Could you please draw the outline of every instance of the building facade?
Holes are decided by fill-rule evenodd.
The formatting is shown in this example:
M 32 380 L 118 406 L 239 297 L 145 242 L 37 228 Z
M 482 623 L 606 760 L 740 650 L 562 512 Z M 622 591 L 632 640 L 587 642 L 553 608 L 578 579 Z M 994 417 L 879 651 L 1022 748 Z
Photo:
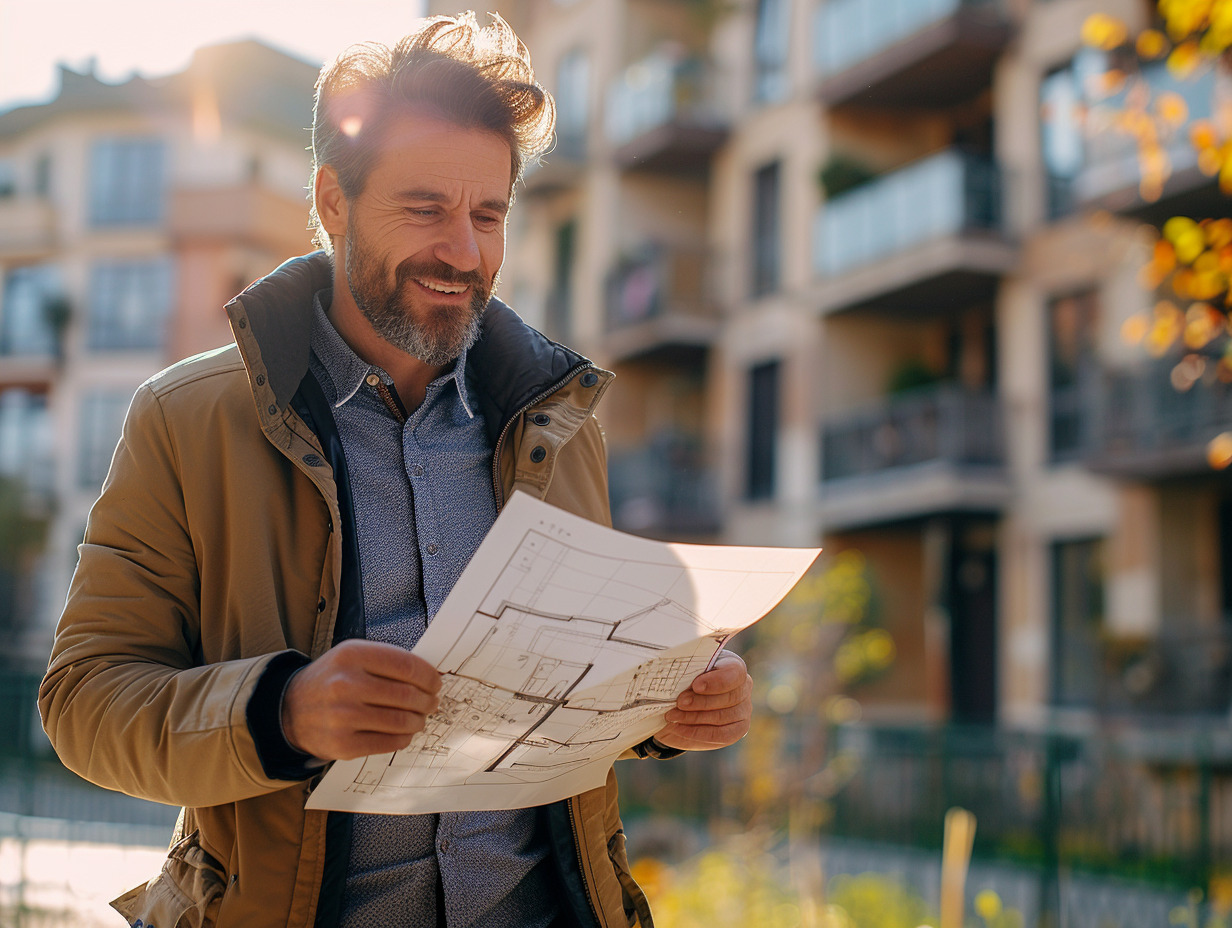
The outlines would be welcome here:
M 305 188 L 310 174 L 306 148 L 316 67 L 253 41 L 202 48 L 183 72 L 153 81 L 135 77 L 116 86 L 62 67 L 60 92 L 49 102 L 0 113 L 0 482 L 5 528 L 15 539 L 0 575 L 0 626 L 5 633 L 5 662 L 33 671 L 44 666 L 87 516 L 108 468 L 128 403 L 140 382 L 174 361 L 232 340 L 222 306 L 232 295 L 285 258 L 311 250 Z M 17 544 L 18 528 L 29 543 Z
M 1088 15 L 1112 13 L 1135 30 L 1147 27 L 1154 5 L 1140 0 L 762 0 L 738 4 L 633 0 L 525 0 L 502 10 L 533 49 L 539 76 L 558 96 L 558 146 L 528 173 L 514 217 L 503 293 L 533 321 L 616 370 L 621 386 L 606 404 L 616 522 L 627 529 L 672 537 L 861 549 L 882 594 L 881 620 L 897 639 L 897 670 L 862 694 L 867 717 L 891 720 L 993 722 L 1036 728 L 1063 719 L 1080 727 L 1108 711 L 1191 718 L 1227 715 L 1232 542 L 1227 477 L 1206 464 L 1205 443 L 1231 425 L 1222 383 L 1211 378 L 1184 393 L 1122 328 L 1157 299 L 1138 282 L 1151 243 L 1141 224 L 1174 214 L 1219 215 L 1228 210 L 1212 179 L 1198 171 L 1183 132 L 1170 151 L 1174 169 L 1160 199 L 1143 200 L 1137 149 L 1129 138 L 1083 126 L 1091 78 L 1111 66 L 1080 39 Z M 1226 78 L 1209 72 L 1181 82 L 1152 65 L 1143 72 L 1154 90 L 1180 92 L 1193 119 L 1212 115 Z

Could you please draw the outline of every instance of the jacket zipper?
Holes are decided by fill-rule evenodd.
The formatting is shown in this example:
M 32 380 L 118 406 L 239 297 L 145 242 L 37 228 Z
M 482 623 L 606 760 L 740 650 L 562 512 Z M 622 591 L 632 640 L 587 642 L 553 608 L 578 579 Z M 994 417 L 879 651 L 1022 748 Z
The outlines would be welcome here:
M 506 421 L 495 444 L 492 462 L 493 486 L 497 512 L 500 512 L 505 501 L 505 496 L 500 480 L 499 462 L 504 439 L 513 423 L 528 410 L 560 389 L 580 371 L 595 367 L 591 361 L 574 366 L 562 377 L 522 406 L 511 416 Z
M 571 829 L 574 839 L 575 853 L 579 874 L 588 904 L 596 920 L 596 924 L 602 926 L 607 924 L 600 915 L 587 883 L 587 879 L 581 852 L 578 846 L 578 834 L 572 799 L 567 799 L 566 804 Z

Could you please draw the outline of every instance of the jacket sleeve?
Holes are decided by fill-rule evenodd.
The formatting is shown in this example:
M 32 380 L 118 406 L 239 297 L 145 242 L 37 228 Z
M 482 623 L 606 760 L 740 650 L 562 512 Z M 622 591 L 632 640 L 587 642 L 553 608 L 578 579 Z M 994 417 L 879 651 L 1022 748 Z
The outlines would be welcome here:
M 289 651 L 202 665 L 198 562 L 190 538 L 177 458 L 158 398 L 147 385 L 135 396 L 102 493 L 92 511 L 38 701 L 44 728 L 65 765 L 96 784 L 157 802 L 200 807 L 235 801 L 288 787 L 287 781 L 267 777 L 246 718 L 249 700 L 268 665 Z

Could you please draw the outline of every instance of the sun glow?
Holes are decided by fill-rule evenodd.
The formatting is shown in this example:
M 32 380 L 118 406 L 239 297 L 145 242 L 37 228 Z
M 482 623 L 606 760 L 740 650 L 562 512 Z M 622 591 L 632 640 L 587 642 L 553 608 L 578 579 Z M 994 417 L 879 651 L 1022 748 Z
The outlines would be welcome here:
M 351 0 L 346 5 L 320 0 L 299 0 L 292 13 L 282 4 L 255 4 L 245 0 L 212 0 L 208 4 L 180 0 L 116 0 L 108 4 L 88 4 L 75 0 L 45 0 L 39 3 L 0 3 L 0 110 L 22 103 L 45 102 L 57 91 L 57 63 L 63 63 L 79 71 L 93 71 L 98 78 L 110 82 L 125 80 L 135 72 L 150 77 L 183 70 L 197 47 L 252 37 L 319 64 L 346 46 L 360 41 L 392 41 L 408 31 L 423 9 L 422 0 Z

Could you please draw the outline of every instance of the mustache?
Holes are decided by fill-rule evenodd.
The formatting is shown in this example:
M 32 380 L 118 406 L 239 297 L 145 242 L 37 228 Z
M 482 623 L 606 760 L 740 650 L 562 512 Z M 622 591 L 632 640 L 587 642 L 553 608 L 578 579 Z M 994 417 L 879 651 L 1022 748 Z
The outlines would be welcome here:
M 449 284 L 469 285 L 478 290 L 486 289 L 487 282 L 481 272 L 477 269 L 467 272 L 463 272 L 441 261 L 420 261 L 412 259 L 407 259 L 398 264 L 395 274 L 397 284 L 401 287 L 413 278 L 426 278 Z

